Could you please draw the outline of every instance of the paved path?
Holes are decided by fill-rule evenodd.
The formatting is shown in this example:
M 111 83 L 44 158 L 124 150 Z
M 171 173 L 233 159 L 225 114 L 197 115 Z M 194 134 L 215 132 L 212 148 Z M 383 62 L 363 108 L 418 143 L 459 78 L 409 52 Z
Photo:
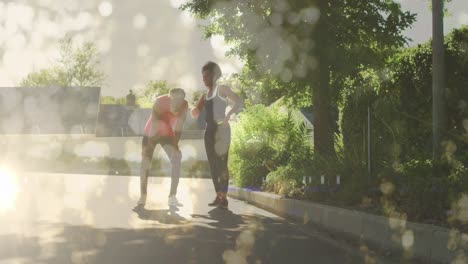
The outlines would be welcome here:
M 213 198 L 213 189 L 210 179 L 181 179 L 178 197 L 183 206 L 171 208 L 167 207 L 167 196 L 169 188 L 169 178 L 151 178 L 147 206 L 135 207 L 138 197 L 139 177 L 66 174 L 23 174 L 1 173 L 0 178 L 0 263 L 185 263 L 364 263 L 363 258 L 304 230 L 300 225 L 286 221 L 275 215 L 241 201 L 230 199 L 229 211 L 206 206 Z

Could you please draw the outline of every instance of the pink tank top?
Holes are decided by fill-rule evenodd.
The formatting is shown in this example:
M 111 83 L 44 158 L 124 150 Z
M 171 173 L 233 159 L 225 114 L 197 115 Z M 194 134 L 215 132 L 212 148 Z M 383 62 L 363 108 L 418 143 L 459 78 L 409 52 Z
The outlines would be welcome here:
M 182 108 L 178 113 L 172 113 L 170 109 L 170 99 L 168 95 L 164 95 L 157 98 L 158 106 L 160 110 L 160 114 L 155 135 L 163 137 L 175 137 L 175 132 L 174 132 L 177 121 L 180 115 L 186 111 L 188 107 L 187 101 Z M 153 113 L 148 120 L 145 126 L 145 132 L 146 136 L 151 136 L 150 134 L 153 118 Z

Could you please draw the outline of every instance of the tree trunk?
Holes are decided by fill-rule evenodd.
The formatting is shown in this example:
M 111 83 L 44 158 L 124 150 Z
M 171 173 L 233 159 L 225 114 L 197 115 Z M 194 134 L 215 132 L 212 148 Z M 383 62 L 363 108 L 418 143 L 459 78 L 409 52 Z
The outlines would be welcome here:
M 331 47 L 328 35 L 326 10 L 328 1 L 319 1 L 319 6 L 321 13 L 320 18 L 318 22 L 315 40 L 317 44 L 317 51 L 316 55 L 318 60 L 318 80 L 313 87 L 314 123 L 314 149 L 316 154 L 325 158 L 334 158 L 336 154 L 334 147 L 334 133 L 332 124 L 330 82 L 330 74 L 329 59 Z

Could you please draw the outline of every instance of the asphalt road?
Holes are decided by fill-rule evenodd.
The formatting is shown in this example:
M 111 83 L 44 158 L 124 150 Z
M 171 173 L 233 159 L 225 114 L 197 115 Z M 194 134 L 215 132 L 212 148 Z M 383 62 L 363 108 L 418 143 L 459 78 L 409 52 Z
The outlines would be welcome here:
M 148 201 L 145 206 L 135 206 L 139 193 L 139 178 L 127 176 L 81 175 L 75 174 L 28 174 L 2 173 L 0 181 L 0 263 L 187 263 L 367 263 L 376 262 L 358 247 L 343 246 L 342 242 L 323 237 L 320 232 L 282 218 L 242 201 L 230 199 L 229 210 L 210 207 L 206 205 L 215 197 L 211 181 L 207 179 L 181 179 L 178 196 L 181 207 L 167 207 L 170 178 L 150 178 Z

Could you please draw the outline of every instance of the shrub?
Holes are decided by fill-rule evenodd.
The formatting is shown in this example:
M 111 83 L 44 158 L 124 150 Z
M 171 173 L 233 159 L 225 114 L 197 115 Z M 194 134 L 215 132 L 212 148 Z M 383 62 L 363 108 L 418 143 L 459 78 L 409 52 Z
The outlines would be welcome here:
M 435 162 L 431 160 L 423 160 L 413 159 L 398 166 L 393 177 L 388 177 L 385 181 L 393 186 L 391 192 L 386 192 L 382 189 L 385 200 L 394 202 L 394 210 L 404 213 L 411 219 L 415 221 L 429 221 L 445 222 L 449 210 L 453 202 L 457 200 L 468 187 L 468 169 L 460 163 L 456 166 L 445 161 L 441 162 Z M 391 213 L 390 210 L 387 214 Z
M 299 187 L 302 185 L 301 180 L 303 175 L 302 171 L 298 170 L 290 165 L 280 166 L 276 170 L 271 172 L 267 175 L 266 180 L 263 185 L 263 189 L 267 191 L 273 192 L 288 197 L 294 197 L 299 195 L 300 191 Z
M 268 107 L 261 105 L 255 105 L 248 108 L 240 115 L 239 120 L 233 127 L 233 135 L 229 163 L 234 183 L 239 186 L 246 187 L 260 187 L 268 174 L 273 171 L 277 170 L 278 167 L 290 164 L 295 169 L 301 172 L 311 157 L 311 149 L 309 141 L 309 132 L 307 128 L 295 118 L 291 112 L 285 111 L 281 111 L 279 107 Z

